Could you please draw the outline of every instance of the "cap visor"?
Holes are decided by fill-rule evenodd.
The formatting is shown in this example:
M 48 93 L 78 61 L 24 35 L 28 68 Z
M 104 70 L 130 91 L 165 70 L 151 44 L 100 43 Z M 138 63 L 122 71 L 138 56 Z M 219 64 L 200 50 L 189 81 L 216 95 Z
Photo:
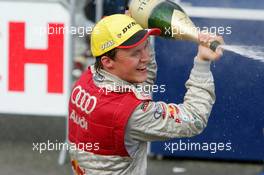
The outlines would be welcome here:
M 153 29 L 149 29 L 141 30 L 136 33 L 130 38 L 119 46 L 117 48 L 127 49 L 135 47 L 139 45 L 145 41 L 148 37 L 148 36 L 153 35 L 159 36 L 161 34 L 161 30 L 158 28 L 151 28 Z

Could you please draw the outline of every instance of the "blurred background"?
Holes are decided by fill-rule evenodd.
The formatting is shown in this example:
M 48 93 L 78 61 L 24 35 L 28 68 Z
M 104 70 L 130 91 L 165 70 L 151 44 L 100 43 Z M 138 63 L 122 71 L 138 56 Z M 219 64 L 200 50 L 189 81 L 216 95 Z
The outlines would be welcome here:
M 72 174 L 69 157 L 66 151 L 58 148 L 60 143 L 64 144 L 67 133 L 67 125 L 66 121 L 68 100 L 72 83 L 77 79 L 86 68 L 94 62 L 90 50 L 90 34 L 95 22 L 107 15 L 124 12 L 128 1 L 106 0 L 0 0 L 0 165 L 0 175 L 28 175 L 61 174 L 68 175 Z M 153 142 L 149 146 L 148 174 L 161 174 L 204 175 L 208 174 L 221 175 L 263 175 L 264 161 L 264 94 L 264 63 L 257 61 L 226 51 L 221 61 L 212 64 L 212 70 L 215 79 L 217 99 L 206 129 L 201 135 L 186 139 L 177 139 L 165 142 Z M 220 34 L 224 37 L 226 44 L 235 45 L 264 46 L 264 1 L 254 0 L 249 1 L 223 0 L 216 1 L 208 0 L 170 0 L 179 4 L 191 18 L 195 25 L 201 29 Z M 197 44 L 185 41 L 170 40 L 162 38 L 156 38 L 151 40 L 155 46 L 158 69 L 157 85 L 165 85 L 165 93 L 154 93 L 154 99 L 169 102 L 182 103 L 185 90 L 184 84 L 188 78 L 197 49 Z

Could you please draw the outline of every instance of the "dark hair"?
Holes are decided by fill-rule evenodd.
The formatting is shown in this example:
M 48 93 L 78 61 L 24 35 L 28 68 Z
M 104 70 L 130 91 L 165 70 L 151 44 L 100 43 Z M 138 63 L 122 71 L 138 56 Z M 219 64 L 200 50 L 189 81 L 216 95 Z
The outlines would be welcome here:
M 107 52 L 100 56 L 97 56 L 96 59 L 94 66 L 95 66 L 95 70 L 97 71 L 103 68 L 103 63 L 102 65 L 101 58 L 104 56 L 106 56 L 112 59 L 113 60 L 115 60 L 116 53 L 117 49 L 115 48 Z

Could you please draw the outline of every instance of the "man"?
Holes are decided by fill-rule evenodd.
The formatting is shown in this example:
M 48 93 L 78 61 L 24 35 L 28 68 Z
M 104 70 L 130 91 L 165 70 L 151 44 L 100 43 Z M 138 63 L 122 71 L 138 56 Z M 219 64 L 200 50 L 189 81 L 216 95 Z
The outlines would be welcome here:
M 115 14 L 104 18 L 97 23 L 91 35 L 91 49 L 93 54 L 96 58 L 96 63 L 87 70 L 74 85 L 69 105 L 69 139 L 71 146 L 70 152 L 73 168 L 76 174 L 108 175 L 116 174 L 141 175 L 146 173 L 147 161 L 147 142 L 150 141 L 194 136 L 202 132 L 206 125 L 215 99 L 213 78 L 210 69 L 210 60 L 217 60 L 221 55 L 221 51 L 214 52 L 202 45 L 199 46 L 198 53 L 194 60 L 194 66 L 191 72 L 189 80 L 186 83 L 187 92 L 186 92 L 183 104 L 167 104 L 161 101 L 157 102 L 152 101 L 151 95 L 143 91 L 143 86 L 151 87 L 154 83 L 156 76 L 156 64 L 154 54 L 149 46 L 148 35 L 160 35 L 160 29 L 153 29 L 145 30 L 131 18 L 125 15 Z M 223 41 L 219 36 L 214 38 L 209 35 L 204 34 L 199 36 L 200 42 L 206 45 L 209 41 L 217 39 L 221 42 Z

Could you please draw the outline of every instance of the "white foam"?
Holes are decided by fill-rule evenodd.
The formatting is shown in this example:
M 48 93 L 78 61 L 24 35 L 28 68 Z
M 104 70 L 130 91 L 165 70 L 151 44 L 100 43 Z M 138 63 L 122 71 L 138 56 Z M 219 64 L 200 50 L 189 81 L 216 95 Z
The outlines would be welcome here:
M 246 57 L 251 58 L 255 60 L 260 60 L 258 61 L 264 62 L 264 47 L 260 46 L 255 46 L 239 45 L 223 45 L 219 47 L 223 48 L 225 50 L 231 51 L 238 54 L 243 56 Z

